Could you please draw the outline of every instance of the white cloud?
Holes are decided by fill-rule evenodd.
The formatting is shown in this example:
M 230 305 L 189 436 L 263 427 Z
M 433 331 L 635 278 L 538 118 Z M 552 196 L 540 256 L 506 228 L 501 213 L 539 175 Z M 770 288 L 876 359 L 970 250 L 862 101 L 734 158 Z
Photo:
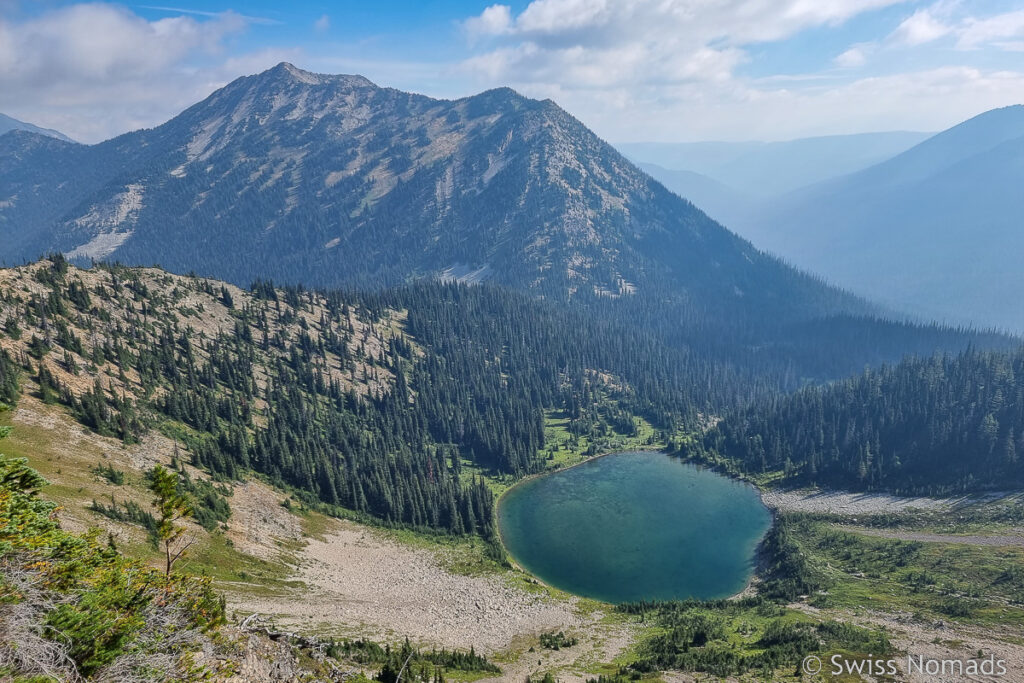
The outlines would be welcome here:
M 719 82 L 729 78 L 737 66 L 746 60 L 746 46 L 784 39 L 810 27 L 839 24 L 860 12 L 898 3 L 903 0 L 534 0 L 516 16 L 507 5 L 493 5 L 464 23 L 467 32 L 478 42 L 483 37 L 491 38 L 487 50 L 464 61 L 465 71 L 491 81 L 530 83 L 537 87 L 557 84 L 566 89 L 630 83 L 673 83 L 699 81 Z
M 115 76 L 128 77 L 151 72 L 184 59 L 195 51 L 216 52 L 225 36 L 243 29 L 246 21 L 235 13 L 228 12 L 208 21 L 200 21 L 183 15 L 149 22 L 119 7 L 103 4 L 84 4 L 70 6 L 22 23 L 0 22 L 7 49 L 0 58 L 0 76 L 5 84 L 26 82 L 105 79 Z
M 314 31 L 317 33 L 323 33 L 327 32 L 330 28 L 330 17 L 326 14 L 322 14 L 314 23 Z
M 835 64 L 843 68 L 856 68 L 864 65 L 867 61 L 867 52 L 871 46 L 862 45 L 860 46 L 853 46 L 837 56 L 834 60 Z
M 142 9 L 149 9 L 181 15 L 190 15 L 202 17 L 220 17 L 226 13 L 222 11 L 218 12 L 177 7 L 153 5 L 139 5 L 138 7 Z M 267 25 L 278 25 L 282 22 L 267 17 L 237 14 L 249 23 Z
M 931 42 L 947 35 L 954 31 L 953 27 L 947 25 L 935 17 L 930 9 L 923 9 L 917 11 L 901 23 L 889 37 L 889 41 L 894 45 L 916 46 Z
M 972 49 L 981 44 L 995 44 L 1006 50 L 1014 50 L 1011 39 L 999 43 L 997 38 L 1010 39 L 1024 34 L 1024 11 L 1011 13 L 982 20 L 969 16 L 963 16 L 964 7 L 961 0 L 940 0 L 928 7 L 917 10 L 900 22 L 898 26 L 884 38 L 854 45 L 833 60 L 836 65 L 842 68 L 856 68 L 864 66 L 875 53 L 908 50 L 932 43 L 948 36 L 958 37 L 954 46 L 959 49 Z
M 250 20 L 232 11 L 209 17 L 175 16 L 149 21 L 120 6 L 98 3 L 71 5 L 20 21 L 0 18 L 0 111 L 36 124 L 53 127 L 77 139 L 92 142 L 139 127 L 161 123 L 232 78 L 249 72 L 250 65 L 272 66 L 277 55 L 261 54 L 231 58 L 226 54 L 226 41 L 246 30 Z M 294 58 L 294 51 L 283 51 Z
M 924 8 L 910 9 L 896 28 L 878 23 L 878 39 L 849 45 L 828 64 L 808 64 L 806 72 L 751 78 L 737 67 L 749 62 L 758 44 L 784 41 L 810 28 L 836 26 L 863 12 L 897 4 L 899 0 L 534 0 L 516 14 L 506 5 L 494 5 L 464 24 L 475 40 L 476 53 L 461 64 L 461 70 L 482 85 L 511 85 L 529 96 L 553 98 L 605 137 L 615 140 L 777 139 L 808 135 L 895 129 L 937 130 L 987 109 L 1024 100 L 1024 74 L 987 65 L 985 69 L 941 63 L 953 53 L 926 53 L 942 38 L 955 39 L 959 47 L 997 44 L 1005 51 L 1024 43 L 1024 10 L 983 21 L 967 19 L 969 0 L 940 0 Z
M 986 47 L 1009 50 L 1018 50 L 1020 41 L 1024 36 L 1024 10 L 1016 10 L 982 18 L 971 14 L 959 3 L 954 0 L 941 0 L 930 7 L 918 10 L 902 22 L 886 40 L 886 44 L 899 47 L 917 47 L 951 35 L 956 37 L 955 48 L 962 50 L 974 50 Z
M 1019 10 L 998 15 L 985 19 L 972 18 L 967 20 L 959 33 L 958 47 L 962 49 L 975 49 L 988 44 L 1016 51 L 1019 50 L 1020 41 L 1015 39 L 1024 38 L 1024 10 Z
M 511 9 L 504 5 L 493 5 L 486 8 L 479 16 L 468 19 L 463 23 L 468 34 L 472 37 L 483 35 L 503 35 L 509 32 L 512 27 Z
M 847 82 L 812 82 L 809 87 L 782 87 L 777 81 L 744 83 L 733 81 L 711 88 L 707 83 L 635 88 L 618 87 L 601 92 L 553 88 L 535 95 L 552 97 L 607 139 L 615 141 L 670 140 L 774 140 L 810 136 L 888 130 L 941 130 L 989 109 L 1024 101 L 1024 72 L 988 71 L 962 67 L 946 67 L 879 77 L 866 77 Z
M 606 26 L 618 16 L 637 16 L 637 11 L 644 4 L 620 0 L 618 6 L 608 0 L 535 0 L 530 3 L 516 20 L 516 28 L 521 33 L 545 33 L 554 34 L 589 27 Z M 657 13 L 667 14 L 671 12 L 669 7 L 654 8 Z
M 901 3 L 907 0 L 533 0 L 518 16 L 513 17 L 509 6 L 495 4 L 465 23 L 477 33 L 513 34 L 538 40 L 546 37 L 588 40 L 594 42 L 616 42 L 646 38 L 657 39 L 677 33 L 685 40 L 700 42 L 723 39 L 732 44 L 744 44 L 782 39 L 811 26 L 837 25 L 858 14 L 874 9 Z

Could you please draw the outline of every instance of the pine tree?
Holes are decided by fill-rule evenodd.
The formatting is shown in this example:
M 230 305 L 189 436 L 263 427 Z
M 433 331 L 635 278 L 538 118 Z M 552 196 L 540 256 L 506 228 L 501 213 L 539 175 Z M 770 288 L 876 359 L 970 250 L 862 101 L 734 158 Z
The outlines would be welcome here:
M 148 488 L 154 495 L 153 505 L 158 513 L 157 526 L 157 536 L 165 555 L 165 574 L 169 581 L 174 564 L 185 555 L 188 550 L 195 542 L 195 538 L 187 537 L 185 527 L 178 524 L 181 520 L 192 516 L 195 510 L 187 496 L 179 491 L 178 482 L 178 475 L 158 464 L 148 474 L 150 482 Z

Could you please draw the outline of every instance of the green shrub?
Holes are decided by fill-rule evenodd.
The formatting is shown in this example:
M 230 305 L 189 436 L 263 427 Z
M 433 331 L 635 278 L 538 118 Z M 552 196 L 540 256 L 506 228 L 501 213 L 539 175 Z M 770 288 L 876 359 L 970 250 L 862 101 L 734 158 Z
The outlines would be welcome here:
M 170 662 L 169 678 L 192 680 L 205 674 L 189 664 L 187 654 L 201 636 L 217 628 L 224 620 L 224 606 L 206 578 L 178 575 L 166 576 L 145 564 L 126 558 L 104 542 L 98 529 L 80 536 L 63 531 L 53 516 L 55 505 L 37 496 L 45 480 L 22 460 L 0 456 L 0 622 L 18 625 L 7 632 L 0 646 L 0 660 L 16 676 L 30 677 L 49 670 L 62 672 L 64 678 L 88 677 L 118 662 L 119 670 L 134 671 L 154 666 L 157 661 Z
M 574 646 L 578 643 L 578 639 L 574 637 L 569 636 L 562 631 L 554 632 L 542 633 L 539 638 L 540 645 L 545 649 L 557 650 Z
M 112 484 L 120 486 L 124 484 L 125 480 L 125 471 L 119 470 L 108 464 L 99 464 L 92 471 L 95 475 L 100 477 Z

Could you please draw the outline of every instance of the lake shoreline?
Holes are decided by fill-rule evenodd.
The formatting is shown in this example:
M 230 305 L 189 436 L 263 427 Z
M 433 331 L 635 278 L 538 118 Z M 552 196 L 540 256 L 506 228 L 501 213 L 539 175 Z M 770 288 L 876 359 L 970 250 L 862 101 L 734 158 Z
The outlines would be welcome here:
M 597 454 L 574 463 L 526 476 L 501 493 L 495 507 L 497 538 L 512 567 L 553 590 L 610 605 L 641 600 L 689 599 L 681 595 L 700 600 L 734 599 L 748 595 L 762 577 L 761 544 L 774 523 L 774 509 L 765 503 L 760 490 L 749 481 L 679 457 L 663 448 L 627 448 Z M 584 464 L 596 465 L 612 455 L 631 457 L 567 480 L 545 483 L 524 494 L 528 498 L 511 500 L 507 495 L 551 475 L 563 475 Z M 605 577 L 597 580 L 580 564 L 609 557 L 598 564 Z M 743 577 L 741 586 L 720 592 L 715 583 L 727 582 L 738 573 Z M 631 550 L 623 556 L 614 548 L 620 533 Z M 737 504 L 735 484 L 750 492 L 740 496 L 746 505 Z M 673 464 L 692 466 L 677 478 Z M 666 456 L 664 462 L 645 457 L 656 454 Z M 637 561 L 647 569 L 634 574 Z M 713 528 L 729 532 L 716 537 Z M 565 537 L 575 550 L 558 540 Z M 725 542 L 724 550 L 711 550 Z

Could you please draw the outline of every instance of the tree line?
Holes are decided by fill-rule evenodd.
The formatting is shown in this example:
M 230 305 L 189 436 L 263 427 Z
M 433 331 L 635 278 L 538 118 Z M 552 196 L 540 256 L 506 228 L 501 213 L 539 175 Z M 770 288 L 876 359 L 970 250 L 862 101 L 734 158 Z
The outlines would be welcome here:
M 726 457 L 751 473 L 781 472 L 786 483 L 937 495 L 984 488 L 996 489 L 1018 486 L 1024 481 L 1024 464 L 1021 457 L 1024 446 L 1024 348 L 1007 353 L 969 349 L 960 353 L 908 358 L 899 363 L 866 370 L 859 375 L 827 385 L 809 387 L 789 395 L 777 396 L 732 414 L 682 449 L 684 454 L 699 459 Z

